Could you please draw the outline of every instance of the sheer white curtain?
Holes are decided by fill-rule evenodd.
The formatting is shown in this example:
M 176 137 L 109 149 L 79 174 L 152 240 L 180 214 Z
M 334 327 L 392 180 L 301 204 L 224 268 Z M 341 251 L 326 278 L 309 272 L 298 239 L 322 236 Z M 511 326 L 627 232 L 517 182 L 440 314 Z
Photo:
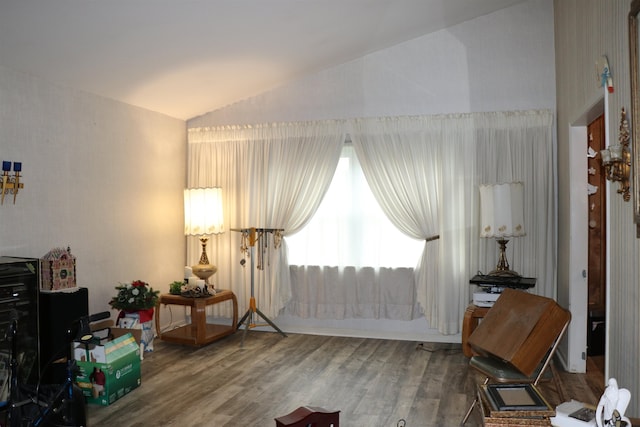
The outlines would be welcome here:
M 342 149 L 340 160 L 330 187 L 311 221 L 300 231 L 287 237 L 290 264 L 295 265 L 349 266 L 360 267 L 380 266 L 393 268 L 400 267 L 415 268 L 422 250 L 422 243 L 402 233 L 387 217 L 376 200 L 364 175 L 352 144 L 346 144 Z
M 556 244 L 556 203 L 555 156 L 553 130 L 553 115 L 549 110 L 502 113 L 488 113 L 480 115 L 476 118 L 476 126 L 478 177 L 479 183 L 501 183 L 519 181 L 524 182 L 524 207 L 526 236 L 511 239 L 507 247 L 507 255 L 511 268 L 524 276 L 537 278 L 537 283 L 531 292 L 552 298 L 556 298 L 556 261 L 557 257 Z M 478 239 L 478 269 L 487 272 L 497 267 L 498 245 L 494 239 Z
M 418 262 L 423 246 L 421 242 L 402 233 L 387 218 L 376 200 L 366 180 L 352 144 L 345 144 L 342 150 L 341 157 L 330 187 L 313 218 L 299 233 L 286 237 L 290 252 L 289 256 L 293 296 L 285 309 L 285 313 L 305 318 L 332 319 L 357 318 L 377 319 L 410 320 L 420 317 L 420 311 L 415 299 L 413 269 Z
M 415 291 L 430 326 L 445 334 L 458 333 L 463 312 L 469 300 L 469 278 L 479 270 L 489 271 L 497 256 L 496 241 L 484 242 L 480 251 L 478 225 L 478 184 L 483 183 L 506 182 L 517 180 L 525 182 L 525 225 L 529 230 L 528 238 L 514 239 L 514 262 L 521 267 L 521 274 L 538 278 L 537 293 L 552 296 L 555 288 L 555 216 L 553 168 L 552 116 L 549 111 L 485 113 L 423 117 L 410 117 L 354 120 L 351 135 L 366 176 L 377 199 L 392 222 L 408 235 L 425 239 L 425 251 L 415 273 Z M 440 239 L 429 240 L 438 234 Z
M 554 237 L 556 220 L 553 133 L 553 114 L 549 111 L 525 111 L 349 120 L 351 136 L 376 197 L 391 220 L 405 233 L 425 240 L 425 250 L 415 274 L 413 289 L 402 289 L 403 294 L 414 294 L 424 311 L 430 326 L 445 334 L 459 333 L 464 310 L 470 300 L 469 278 L 479 271 L 489 272 L 497 264 L 497 246 L 495 240 L 479 238 L 479 205 L 478 184 L 523 181 L 525 188 L 525 224 L 527 235 L 509 242 L 508 255 L 511 266 L 522 275 L 539 279 L 533 292 L 547 296 L 555 296 L 556 244 Z M 334 121 L 189 130 L 189 186 L 219 186 L 223 188 L 227 228 L 261 227 L 284 228 L 287 235 L 303 227 L 317 207 L 333 175 L 345 136 L 346 122 Z M 208 246 L 210 258 L 219 268 L 216 278 L 219 287 L 234 289 L 239 298 L 240 307 L 247 306 L 249 295 L 248 271 L 240 266 L 240 235 L 229 232 L 212 238 Z M 291 296 L 285 246 L 278 251 L 267 252 L 265 273 L 256 275 L 256 296 L 260 310 L 274 317 Z M 200 249 L 196 238 L 188 246 L 188 262 L 197 263 Z M 356 287 L 350 290 L 359 300 L 371 298 Z M 342 272 L 327 271 L 326 276 L 352 274 L 346 270 Z M 398 292 L 391 287 L 383 292 Z M 329 316 L 331 308 L 322 308 Z M 312 303 L 312 296 L 302 296 Z
M 451 334 L 459 331 L 460 309 L 464 302 L 462 288 L 469 281 L 464 264 L 465 254 L 459 249 L 466 247 L 465 225 L 472 223 L 469 194 L 472 188 L 470 177 L 474 176 L 475 160 L 472 122 L 468 116 L 437 116 L 433 117 L 409 117 L 354 120 L 351 135 L 364 172 L 376 198 L 391 221 L 407 235 L 425 242 L 424 250 L 414 273 L 413 287 L 402 291 L 414 294 L 423 310 L 430 326 L 445 334 Z
M 277 124 L 269 125 L 189 129 L 188 187 L 222 186 L 226 228 L 273 228 L 284 229 L 284 235 L 297 231 L 311 218 L 328 187 L 335 170 L 345 136 L 344 122 L 336 121 Z M 277 248 L 271 238 L 269 247 L 262 249 L 263 271 L 255 271 L 255 295 L 259 309 L 269 317 L 275 317 L 291 296 L 290 282 L 285 241 Z M 240 308 L 248 307 L 250 294 L 250 272 L 248 259 L 244 268 L 239 265 L 244 255 L 240 250 L 241 234 L 231 231 L 212 239 L 210 258 L 218 267 L 216 278 L 218 287 L 231 289 L 237 294 Z M 188 264 L 197 262 L 200 250 L 193 238 L 188 245 L 187 256 Z

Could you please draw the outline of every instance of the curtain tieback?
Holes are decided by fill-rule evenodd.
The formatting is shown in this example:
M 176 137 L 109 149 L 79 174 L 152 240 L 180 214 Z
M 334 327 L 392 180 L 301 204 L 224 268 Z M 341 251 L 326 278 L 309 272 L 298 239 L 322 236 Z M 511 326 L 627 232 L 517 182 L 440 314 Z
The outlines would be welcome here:
M 438 235 L 435 235 L 428 237 L 424 240 L 427 242 L 433 241 L 438 239 L 441 237 Z

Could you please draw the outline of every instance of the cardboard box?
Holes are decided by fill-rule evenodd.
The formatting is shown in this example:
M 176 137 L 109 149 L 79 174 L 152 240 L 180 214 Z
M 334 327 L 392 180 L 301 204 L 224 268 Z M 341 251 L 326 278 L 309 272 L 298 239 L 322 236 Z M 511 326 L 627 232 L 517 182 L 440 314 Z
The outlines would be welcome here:
M 138 345 L 141 345 L 142 330 L 136 329 L 123 328 L 111 326 L 114 323 L 110 320 L 100 323 L 100 322 L 90 325 L 95 338 L 99 340 L 101 345 L 105 344 L 115 339 L 123 336 L 127 334 L 131 334 Z
M 129 331 L 118 328 L 112 328 L 113 339 L 101 345 L 76 343 L 73 344 L 73 354 L 78 366 L 78 372 L 76 380 L 86 398 L 87 403 L 107 406 L 129 393 L 141 384 L 140 345 Z

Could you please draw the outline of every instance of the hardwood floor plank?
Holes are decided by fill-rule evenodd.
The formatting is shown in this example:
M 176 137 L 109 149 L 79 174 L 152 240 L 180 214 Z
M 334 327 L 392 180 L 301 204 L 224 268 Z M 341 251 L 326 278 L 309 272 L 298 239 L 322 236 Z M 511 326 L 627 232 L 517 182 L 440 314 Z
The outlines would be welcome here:
M 150 426 L 273 427 L 275 418 L 289 413 L 300 406 L 308 405 L 341 411 L 340 418 L 342 427 L 395 427 L 399 419 L 405 419 L 407 427 L 434 427 L 453 426 L 459 423 L 473 398 L 478 378 L 468 367 L 468 359 L 463 355 L 459 344 L 425 344 L 403 341 L 291 334 L 285 338 L 276 333 L 249 331 L 241 347 L 242 333 L 238 333 L 202 348 L 194 348 L 157 341 L 154 352 L 146 354 L 142 366 L 142 386 L 108 407 L 88 406 L 89 425 L 93 427 L 114 426 Z M 572 398 L 593 400 L 595 395 L 585 375 L 561 373 L 562 385 Z M 482 425 L 477 410 L 466 427 Z M 553 396 L 553 389 L 546 392 Z

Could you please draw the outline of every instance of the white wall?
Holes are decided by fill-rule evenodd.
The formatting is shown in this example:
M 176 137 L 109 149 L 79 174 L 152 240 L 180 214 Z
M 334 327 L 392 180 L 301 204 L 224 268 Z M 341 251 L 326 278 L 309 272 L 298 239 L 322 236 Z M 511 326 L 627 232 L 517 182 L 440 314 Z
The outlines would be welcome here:
M 95 312 L 108 309 L 108 302 L 118 283 L 141 279 L 166 292 L 170 281 L 182 279 L 185 253 L 185 240 L 183 235 L 182 190 L 186 182 L 186 125 L 183 121 L 82 92 L 55 85 L 0 66 L 0 159 L 23 162 L 24 190 L 19 192 L 15 206 L 7 201 L 0 208 L 0 255 L 41 257 L 52 248 L 69 245 L 77 260 L 78 284 L 89 289 L 90 311 Z
M 555 108 L 555 78 L 552 0 L 531 0 L 435 33 L 406 42 L 308 77 L 294 83 L 188 121 L 188 128 L 226 124 L 238 124 L 380 116 L 412 115 Z
M 608 96 L 608 114 L 606 118 L 609 130 L 608 141 L 617 142 L 621 107 L 630 108 L 630 94 L 628 20 L 631 0 L 563 0 L 555 2 L 557 71 L 558 123 L 559 205 L 559 289 L 570 300 L 587 292 L 581 272 L 586 266 L 585 255 L 580 262 L 575 254 L 584 251 L 580 246 L 587 226 L 576 227 L 576 222 L 584 222 L 585 194 L 580 200 L 572 189 L 587 178 L 585 169 L 569 173 L 576 152 L 575 143 L 585 143 L 574 138 L 575 127 L 587 125 L 583 119 L 604 95 L 595 74 L 595 62 L 603 56 L 607 56 L 614 82 L 614 92 Z M 630 389 L 632 398 L 627 415 L 637 417 L 640 413 L 640 338 L 638 334 L 640 295 L 640 276 L 638 261 L 640 254 L 640 240 L 636 238 L 636 228 L 633 222 L 633 202 L 624 202 L 616 192 L 617 185 L 608 184 L 608 248 L 610 256 L 607 261 L 609 281 L 607 329 L 608 339 L 606 358 L 607 371 L 611 377 L 617 378 L 619 386 Z M 572 327 L 585 328 L 584 324 L 572 321 Z
M 189 128 L 221 125 L 348 118 L 357 117 L 410 115 L 539 109 L 555 109 L 555 74 L 552 0 L 531 0 L 435 33 L 409 41 L 305 78 L 280 88 L 188 121 Z M 400 337 L 404 339 L 459 341 L 459 336 L 441 337 L 425 330 L 426 321 L 404 322 L 372 321 L 314 322 L 282 317 L 276 321 L 284 330 L 295 330 L 307 326 L 315 332 L 335 334 L 360 334 L 368 336 Z

